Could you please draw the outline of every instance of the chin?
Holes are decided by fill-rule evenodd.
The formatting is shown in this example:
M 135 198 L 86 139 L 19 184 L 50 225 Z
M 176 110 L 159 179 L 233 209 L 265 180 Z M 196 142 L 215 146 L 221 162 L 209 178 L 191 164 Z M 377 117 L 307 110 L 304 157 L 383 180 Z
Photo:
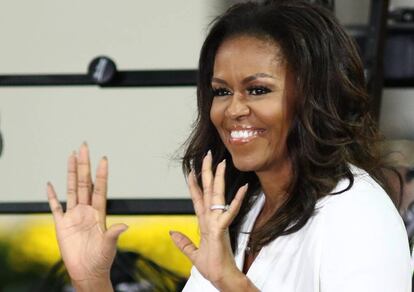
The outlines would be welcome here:
M 260 168 L 257 162 L 258 161 L 253 161 L 245 159 L 233 159 L 233 164 L 237 170 L 238 169 L 239 171 L 248 172 L 255 171 L 259 169 Z

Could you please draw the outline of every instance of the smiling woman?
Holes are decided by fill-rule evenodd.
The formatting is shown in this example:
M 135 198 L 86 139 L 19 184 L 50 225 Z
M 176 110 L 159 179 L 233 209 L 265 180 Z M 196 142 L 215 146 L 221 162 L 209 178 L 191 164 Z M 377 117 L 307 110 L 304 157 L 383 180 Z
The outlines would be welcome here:
M 213 23 L 200 54 L 197 96 L 198 116 L 183 157 L 183 166 L 200 229 L 200 242 L 197 247 L 185 234 L 170 230 L 172 240 L 193 264 L 191 275 L 184 289 L 189 292 L 243 291 L 376 292 L 396 291 L 411 292 L 410 256 L 407 236 L 402 220 L 387 193 L 388 185 L 377 149 L 380 135 L 370 115 L 362 64 L 353 42 L 329 11 L 301 0 L 270 0 L 263 3 L 249 2 L 233 6 Z M 106 196 L 108 173 L 108 160 L 104 157 L 98 166 L 96 181 L 92 183 L 88 148 L 83 144 L 78 154 L 71 155 L 68 162 L 68 210 L 63 212 L 52 186 L 48 187 L 49 200 L 54 215 L 62 257 L 76 288 L 80 291 L 112 291 L 108 274 L 114 257 L 117 238 L 128 227 L 122 224 L 106 228 Z
M 286 137 L 290 123 L 292 108 L 288 106 L 288 101 L 293 99 L 292 81 L 288 72 L 285 62 L 280 58 L 279 47 L 276 43 L 249 36 L 240 36 L 223 42 L 216 54 L 212 84 L 214 96 L 210 113 L 211 120 L 218 132 L 226 148 L 231 154 L 233 163 L 237 169 L 247 171 L 259 171 L 271 168 L 287 167 Z
M 183 168 L 188 174 L 192 168 L 200 187 L 205 190 L 205 154 L 210 148 L 212 172 L 220 173 L 224 159 L 226 166 L 223 204 L 236 201 L 240 187 L 248 182 L 249 188 L 235 218 L 228 227 L 231 249 L 236 261 L 227 264 L 238 268 L 230 275 L 223 267 L 221 278 L 193 260 L 193 272 L 184 291 L 243 291 L 255 291 L 401 291 L 411 291 L 411 277 L 407 239 L 402 220 L 387 194 L 389 188 L 384 173 L 385 166 L 378 153 L 379 133 L 369 113 L 370 99 L 366 92 L 362 63 L 353 42 L 329 11 L 305 1 L 272 0 L 261 3 L 249 2 L 233 6 L 214 22 L 205 41 L 200 55 L 198 87 L 198 117 L 183 160 Z M 183 236 L 181 247 L 193 246 Z M 227 258 L 222 254 L 223 259 L 216 266 L 226 266 Z M 209 201 L 204 198 L 204 210 L 208 208 Z M 226 246 L 226 234 L 221 239 Z

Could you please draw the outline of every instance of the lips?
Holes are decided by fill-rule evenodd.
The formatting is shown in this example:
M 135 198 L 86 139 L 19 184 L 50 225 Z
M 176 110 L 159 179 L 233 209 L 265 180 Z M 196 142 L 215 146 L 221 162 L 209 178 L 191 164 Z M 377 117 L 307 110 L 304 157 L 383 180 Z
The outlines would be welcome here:
M 239 127 L 233 127 L 233 128 L 229 130 L 230 135 L 229 136 L 229 142 L 232 144 L 244 144 L 249 142 L 253 140 L 262 134 L 265 130 L 261 128 L 256 128 L 248 126 L 249 127 L 243 127 L 237 126 Z

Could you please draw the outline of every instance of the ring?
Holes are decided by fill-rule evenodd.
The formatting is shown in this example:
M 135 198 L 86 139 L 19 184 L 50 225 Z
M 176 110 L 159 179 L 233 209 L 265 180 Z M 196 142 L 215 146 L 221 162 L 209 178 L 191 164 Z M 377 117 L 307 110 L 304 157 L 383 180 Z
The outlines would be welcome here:
M 230 206 L 228 205 L 214 204 L 216 205 L 211 205 L 210 208 L 210 210 L 220 210 L 225 211 L 229 210 Z

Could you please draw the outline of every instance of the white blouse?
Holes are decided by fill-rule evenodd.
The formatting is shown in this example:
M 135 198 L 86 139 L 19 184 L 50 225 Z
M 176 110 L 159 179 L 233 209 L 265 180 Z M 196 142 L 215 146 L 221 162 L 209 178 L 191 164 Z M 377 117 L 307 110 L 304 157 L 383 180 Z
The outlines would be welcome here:
M 279 237 L 261 250 L 247 272 L 247 276 L 260 291 L 291 292 L 411 292 L 412 275 L 407 234 L 401 217 L 388 196 L 380 186 L 364 171 L 354 168 L 355 181 L 351 189 L 341 194 L 327 196 L 317 202 L 316 211 L 304 227 L 292 234 Z M 193 267 L 188 281 L 183 292 L 214 292 L 219 291 Z M 241 230 L 248 232 L 252 230 L 254 223 L 264 204 L 265 196 L 261 194 L 247 215 Z M 239 233 L 238 244 L 235 256 L 237 267 L 242 271 L 246 246 L 250 235 Z M 348 184 L 347 180 L 340 181 L 334 192 L 344 189 Z

